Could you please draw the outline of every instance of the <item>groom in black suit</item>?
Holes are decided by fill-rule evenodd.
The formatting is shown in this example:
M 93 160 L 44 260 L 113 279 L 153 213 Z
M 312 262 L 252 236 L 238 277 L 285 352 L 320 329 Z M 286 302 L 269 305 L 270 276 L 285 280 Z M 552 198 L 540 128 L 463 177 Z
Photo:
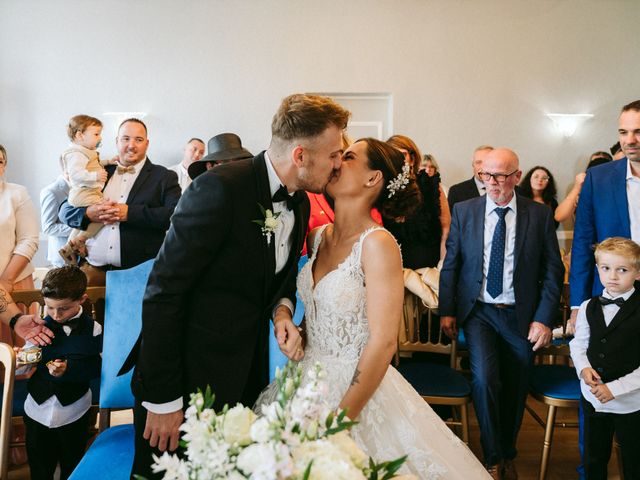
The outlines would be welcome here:
M 452 338 L 457 338 L 457 325 L 462 325 L 469 347 L 473 401 L 480 428 L 485 463 L 494 478 L 517 479 L 514 462 L 516 441 L 522 419 L 528 387 L 528 373 L 533 357 L 532 352 L 549 343 L 551 336 L 550 328 L 557 315 L 564 270 L 560 257 L 552 211 L 547 207 L 516 194 L 514 189 L 521 176 L 518 159 L 513 151 L 502 148 L 490 151 L 484 159 L 480 175 L 487 189 L 487 195 L 456 204 L 452 213 L 451 229 L 447 242 L 447 251 L 440 277 L 439 311 L 443 330 Z
M 269 318 L 273 318 L 274 328 L 280 348 L 287 357 L 298 361 L 302 356 L 302 339 L 292 320 L 298 259 L 303 245 L 309 214 L 309 203 L 304 190 L 320 193 L 341 163 L 343 132 L 350 113 L 328 98 L 297 94 L 284 99 L 272 121 L 272 139 L 268 150 L 252 158 L 218 166 L 200 175 L 185 192 L 172 218 L 171 227 L 151 271 L 144 298 L 141 336 L 122 369 L 126 371 L 135 363 L 132 386 L 136 401 L 134 416 L 136 437 L 133 473 L 151 478 L 151 453 L 177 449 L 180 424 L 191 393 L 210 385 L 216 396 L 215 409 L 241 402 L 250 407 L 268 382 L 268 346 Z M 263 209 L 276 215 L 275 225 L 268 221 L 263 228 L 253 221 L 266 222 Z

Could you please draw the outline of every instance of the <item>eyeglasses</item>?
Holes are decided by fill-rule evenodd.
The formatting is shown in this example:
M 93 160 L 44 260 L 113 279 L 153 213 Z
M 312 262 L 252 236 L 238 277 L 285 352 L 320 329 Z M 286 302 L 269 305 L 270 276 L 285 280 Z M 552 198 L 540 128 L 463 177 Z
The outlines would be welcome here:
M 545 175 L 546 176 L 540 176 L 534 175 L 533 174 L 532 179 L 543 181 L 549 181 L 550 177 Z
M 499 185 L 505 182 L 507 178 L 514 174 L 520 170 L 516 170 L 508 174 L 494 174 L 486 172 L 479 172 L 478 174 L 480 178 L 483 182 L 488 182 L 492 177 Z

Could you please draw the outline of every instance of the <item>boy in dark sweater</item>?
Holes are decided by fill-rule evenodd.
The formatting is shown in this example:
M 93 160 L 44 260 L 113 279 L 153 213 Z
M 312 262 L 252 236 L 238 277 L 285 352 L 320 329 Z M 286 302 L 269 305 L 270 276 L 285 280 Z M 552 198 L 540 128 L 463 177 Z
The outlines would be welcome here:
M 640 479 L 640 291 L 634 287 L 634 283 L 640 280 L 640 245 L 631 240 L 614 236 L 597 245 L 595 256 L 600 281 L 605 287 L 602 295 L 583 302 L 578 313 L 575 336 L 570 345 L 573 362 L 581 380 L 582 406 L 584 411 L 585 471 L 587 480 L 607 479 L 607 469 L 614 432 L 620 444 L 625 479 Z
M 45 325 L 56 334 L 51 344 L 42 348 L 42 357 L 28 383 L 28 395 L 24 405 L 26 433 L 26 445 L 32 480 L 51 480 L 59 462 L 62 480 L 67 479 L 83 456 L 88 438 L 89 424 L 89 411 L 92 401 L 89 381 L 100 376 L 102 340 L 102 327 L 83 311 L 82 305 L 87 298 L 86 291 L 87 280 L 85 274 L 77 266 L 67 266 L 50 270 L 43 281 L 42 292 L 46 307 Z

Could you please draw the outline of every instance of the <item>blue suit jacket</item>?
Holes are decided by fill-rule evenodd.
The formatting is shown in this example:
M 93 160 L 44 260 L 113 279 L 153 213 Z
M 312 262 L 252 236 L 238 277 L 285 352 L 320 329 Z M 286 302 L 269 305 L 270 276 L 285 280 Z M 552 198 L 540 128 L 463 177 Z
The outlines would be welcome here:
M 515 307 L 519 330 L 523 335 L 527 334 L 530 322 L 537 321 L 549 326 L 557 317 L 564 270 L 559 251 L 551 209 L 517 194 L 517 210 L 514 261 L 514 279 Z M 455 316 L 459 324 L 463 325 L 480 295 L 483 277 L 484 220 L 487 196 L 483 196 L 455 204 L 452 214 L 451 228 L 447 242 L 447 251 L 440 277 L 439 294 L 439 312 L 441 316 Z
M 571 306 L 578 306 L 585 300 L 602 293 L 603 287 L 596 272 L 593 245 L 613 236 L 631 238 L 630 224 L 626 186 L 627 158 L 597 166 L 588 170 L 580 195 L 577 210 L 571 257 L 570 280 Z
M 176 173 L 162 166 L 154 164 L 147 158 L 131 189 L 126 202 L 128 206 L 128 220 L 120 224 L 121 264 L 122 268 L 130 268 L 150 259 L 155 258 L 165 237 L 166 232 L 170 225 L 170 218 L 181 196 L 181 192 Z M 74 228 L 86 229 L 90 221 L 85 216 L 86 208 L 81 207 L 75 208 L 65 202 L 61 207 L 59 214 L 61 221 Z M 109 177 L 114 173 L 116 166 L 112 165 L 106 167 Z

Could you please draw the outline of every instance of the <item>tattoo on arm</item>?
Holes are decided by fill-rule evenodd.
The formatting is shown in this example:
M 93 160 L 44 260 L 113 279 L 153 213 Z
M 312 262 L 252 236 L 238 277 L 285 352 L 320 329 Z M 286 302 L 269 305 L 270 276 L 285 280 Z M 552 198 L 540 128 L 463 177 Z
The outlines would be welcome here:
M 7 293 L 3 290 L 0 287 L 0 313 L 4 313 L 6 311 L 9 304 L 10 303 L 7 297 Z
M 356 368 L 353 377 L 351 381 L 351 386 L 355 385 L 355 384 L 359 383 L 359 377 L 361 372 L 360 370 Z

